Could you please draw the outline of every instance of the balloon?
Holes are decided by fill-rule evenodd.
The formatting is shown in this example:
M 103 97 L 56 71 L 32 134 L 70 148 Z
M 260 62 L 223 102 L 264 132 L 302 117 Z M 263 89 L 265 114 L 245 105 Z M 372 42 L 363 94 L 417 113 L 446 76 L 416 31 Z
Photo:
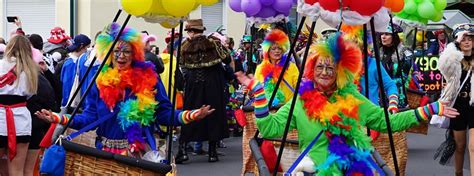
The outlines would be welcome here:
M 207 6 L 210 6 L 218 2 L 220 0 L 197 0 L 197 3 Z M 176 1 L 178 0 L 174 0 L 172 1 Z
M 121 3 L 122 6 L 124 10 L 128 13 L 132 15 L 137 16 L 143 15 L 149 11 L 152 6 L 153 2 L 153 0 L 122 0 Z
M 306 4 L 313 5 L 319 1 L 317 0 L 306 0 L 304 1 Z
M 230 0 L 229 3 L 230 8 L 234 11 L 237 12 L 242 12 L 241 4 L 241 0 Z
M 170 22 L 165 21 L 163 22 L 162 22 L 159 24 L 165 28 L 171 29 L 176 27 L 176 25 L 177 27 L 179 23 L 173 24 L 168 23 Z
M 264 6 L 272 6 L 270 5 L 274 4 L 275 0 L 260 0 L 261 4 Z
M 408 15 L 409 16 L 406 12 L 402 11 L 401 12 L 396 14 L 396 16 L 401 17 L 399 18 L 407 19 Z
M 333 12 L 338 11 L 336 10 L 340 9 L 340 5 L 339 1 L 335 0 L 320 0 L 319 2 L 321 7 L 326 10 Z
M 435 13 L 435 9 L 433 5 L 429 0 L 425 0 L 420 4 L 418 6 L 418 15 L 423 18 L 429 19 L 433 17 Z
M 242 11 L 246 13 L 247 16 L 253 16 L 257 14 L 261 9 L 262 7 L 259 1 L 253 0 L 242 0 L 241 5 Z
M 348 5 L 349 6 L 351 10 L 355 11 L 362 15 L 366 16 L 370 16 L 377 12 L 384 4 L 384 1 L 382 0 L 365 0 L 363 4 L 359 1 L 355 0 L 351 0 Z
M 153 3 L 151 9 L 147 12 L 153 13 L 151 14 L 164 15 L 169 15 L 167 11 L 164 8 L 162 2 L 164 0 L 153 0 Z
M 404 7 L 404 0 L 391 0 L 393 1 L 391 11 L 394 12 L 398 12 L 402 11 L 402 10 Z
M 278 13 L 271 7 L 263 7 L 257 15 L 255 15 L 255 16 L 263 18 L 266 18 L 275 16 Z
M 442 20 L 443 18 L 443 12 L 441 11 L 437 12 L 435 14 L 431 19 L 433 22 L 437 22 Z
M 272 6 L 276 11 L 281 12 L 285 12 L 290 10 L 293 4 L 293 2 L 289 0 L 275 0 L 275 1 Z
M 384 6 L 389 9 L 390 9 L 391 12 L 399 12 L 403 9 L 404 5 L 404 0 L 386 0 Z
M 162 1 L 163 8 L 171 15 L 176 17 L 180 17 L 187 16 L 194 8 L 196 1 L 197 0 L 171 0 L 173 1 L 165 0 L 167 1 Z
M 403 10 L 405 12 L 408 14 L 415 14 L 417 10 L 417 6 L 415 2 L 412 0 L 407 0 L 405 3 Z
M 443 10 L 445 9 L 447 5 L 447 1 L 445 0 L 435 0 L 434 2 L 434 6 L 436 10 Z

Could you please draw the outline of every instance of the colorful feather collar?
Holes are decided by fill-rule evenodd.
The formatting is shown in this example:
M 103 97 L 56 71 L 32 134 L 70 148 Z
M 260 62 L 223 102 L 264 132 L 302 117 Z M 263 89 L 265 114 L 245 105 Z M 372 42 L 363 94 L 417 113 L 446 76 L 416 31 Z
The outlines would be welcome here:
M 317 165 L 318 174 L 324 175 L 326 174 L 330 175 L 336 173 L 345 173 L 345 175 L 355 175 L 359 174 L 366 175 L 373 175 L 372 171 L 376 166 L 372 165 L 370 153 L 374 150 L 370 142 L 370 138 L 362 131 L 359 123 L 358 108 L 362 101 L 354 97 L 353 93 L 357 91 L 356 86 L 351 84 L 334 92 L 332 96 L 328 98 L 316 89 L 312 81 L 307 80 L 302 83 L 300 93 L 300 97 L 304 104 L 304 108 L 308 117 L 313 121 L 317 121 L 324 126 L 325 133 L 329 141 L 328 149 L 329 153 L 328 157 L 325 162 Z
M 268 100 L 276 87 L 276 83 L 278 80 L 278 78 L 281 73 L 283 69 L 283 67 L 287 57 L 287 55 L 284 55 L 280 61 L 276 64 L 272 64 L 268 59 L 264 59 L 261 64 L 262 65 L 258 65 L 263 69 L 261 69 L 261 73 L 263 77 L 263 81 L 265 94 Z M 272 106 L 275 106 L 281 103 L 285 103 L 286 98 L 282 91 L 278 88 L 277 93 L 275 99 L 272 103 Z
M 120 110 L 117 118 L 121 127 L 124 131 L 130 144 L 136 146 L 143 146 L 144 142 L 142 135 L 142 128 L 151 125 L 155 119 L 154 114 L 157 103 L 155 99 L 156 89 L 155 87 L 158 81 L 158 77 L 154 70 L 153 64 L 139 61 L 134 61 L 131 69 L 121 71 L 108 65 L 103 68 L 97 79 L 97 85 L 100 95 L 100 97 L 111 111 L 115 108 L 116 104 L 119 103 L 119 108 Z

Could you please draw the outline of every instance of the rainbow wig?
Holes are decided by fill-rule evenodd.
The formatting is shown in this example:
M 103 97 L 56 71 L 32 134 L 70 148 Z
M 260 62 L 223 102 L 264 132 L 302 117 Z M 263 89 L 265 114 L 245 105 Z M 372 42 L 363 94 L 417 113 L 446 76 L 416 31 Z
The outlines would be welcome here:
M 362 66 L 362 55 L 360 50 L 354 43 L 344 40 L 342 35 L 339 31 L 338 33 L 333 34 L 326 40 L 319 43 L 311 48 L 312 53 L 309 57 L 308 63 L 306 65 L 304 76 L 307 79 L 314 81 L 314 70 L 316 62 L 320 58 L 329 58 L 333 60 L 336 66 L 336 74 L 337 78 L 336 81 L 338 89 L 340 89 L 344 87 L 348 84 L 353 82 L 360 74 Z
M 95 47 L 97 51 L 97 57 L 101 62 L 105 57 L 113 42 L 118 35 L 121 27 L 118 23 L 112 23 L 107 26 L 97 38 Z M 134 61 L 144 61 L 144 45 L 142 42 L 142 37 L 140 33 L 134 29 L 127 27 L 126 26 L 121 35 L 119 40 L 129 43 L 132 47 L 133 56 L 132 57 Z M 115 58 L 114 54 L 110 54 L 108 61 L 107 59 L 107 64 L 110 64 L 111 60 Z
M 282 31 L 278 29 L 273 29 L 265 38 L 265 39 L 261 45 L 262 46 L 263 54 L 264 59 L 268 59 L 268 53 L 272 45 L 275 44 L 279 45 L 283 50 L 283 53 L 286 53 L 290 47 L 290 44 L 288 36 Z

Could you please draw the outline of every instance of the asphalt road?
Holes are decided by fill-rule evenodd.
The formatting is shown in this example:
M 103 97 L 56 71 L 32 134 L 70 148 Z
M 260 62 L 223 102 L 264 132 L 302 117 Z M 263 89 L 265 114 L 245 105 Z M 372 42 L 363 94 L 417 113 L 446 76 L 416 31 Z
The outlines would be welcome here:
M 428 135 L 410 134 L 408 136 L 408 142 L 409 150 L 406 176 L 447 176 L 454 175 L 454 170 L 452 166 L 443 166 L 437 163 L 437 161 L 433 160 L 433 155 L 438 146 L 444 139 L 445 130 L 434 128 L 436 127 L 430 127 Z M 207 163 L 207 155 L 194 156 L 190 155 L 191 159 L 186 163 L 178 166 L 178 174 L 181 176 L 236 176 L 240 175 L 242 165 L 241 138 L 236 137 L 224 140 L 227 147 L 218 151 L 224 152 L 226 156 L 220 156 L 220 161 L 215 163 Z M 465 175 L 469 175 L 469 170 L 464 170 Z

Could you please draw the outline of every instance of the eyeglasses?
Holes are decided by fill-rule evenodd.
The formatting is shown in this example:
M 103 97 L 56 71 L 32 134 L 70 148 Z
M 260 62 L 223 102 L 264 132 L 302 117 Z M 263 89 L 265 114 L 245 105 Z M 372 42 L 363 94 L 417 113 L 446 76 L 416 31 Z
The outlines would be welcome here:
M 330 66 L 317 65 L 315 71 L 318 73 L 322 73 L 325 69 L 326 71 L 326 73 L 331 75 L 332 74 L 334 73 L 334 67 Z
M 131 56 L 132 55 L 132 51 L 128 50 L 122 50 L 124 51 L 118 50 L 114 50 L 113 53 L 114 51 L 114 55 L 118 57 L 119 56 L 122 54 L 124 54 L 124 56 Z

